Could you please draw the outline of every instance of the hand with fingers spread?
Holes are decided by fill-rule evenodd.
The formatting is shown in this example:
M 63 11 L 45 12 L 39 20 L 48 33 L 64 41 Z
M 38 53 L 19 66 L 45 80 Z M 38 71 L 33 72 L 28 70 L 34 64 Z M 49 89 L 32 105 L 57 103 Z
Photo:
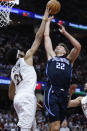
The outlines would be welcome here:
M 51 10 L 48 6 L 46 6 L 46 11 L 47 9 L 50 15 Z
M 59 28 L 60 33 L 64 34 L 66 31 L 64 26 L 60 24 L 58 24 L 60 28 L 60 30 Z

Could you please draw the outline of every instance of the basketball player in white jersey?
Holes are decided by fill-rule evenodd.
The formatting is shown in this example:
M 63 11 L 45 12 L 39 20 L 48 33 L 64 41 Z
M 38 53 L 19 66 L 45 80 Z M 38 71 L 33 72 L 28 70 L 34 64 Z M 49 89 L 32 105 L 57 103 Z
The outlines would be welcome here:
M 41 42 L 44 32 L 46 22 L 48 18 L 49 12 L 49 10 L 46 6 L 46 8 L 41 25 L 37 33 L 36 34 L 35 39 L 32 46 L 31 47 L 27 52 L 24 56 L 24 54 L 23 52 L 15 48 L 11 49 L 7 54 L 8 63 L 14 65 L 11 71 L 11 83 L 9 87 L 9 98 L 14 100 L 14 107 L 17 113 L 18 117 L 18 127 L 20 127 L 21 131 L 31 131 L 31 129 L 33 125 L 35 117 L 36 107 L 36 98 L 34 93 L 36 85 L 37 80 L 37 76 L 35 70 L 33 66 L 33 57 L 39 46 Z M 33 130 L 36 131 L 36 129 Z
M 87 118 L 87 83 L 85 83 L 85 85 L 84 85 L 84 90 L 86 92 L 86 96 L 81 97 L 81 96 L 78 97 L 75 99 L 69 101 L 69 103 L 68 103 L 68 108 L 70 108 L 70 107 L 77 107 L 77 106 L 81 106 L 83 111 L 83 112 L 86 118 Z M 72 91 L 71 91 L 71 94 L 70 95 L 72 95 Z M 72 90 L 72 89 L 71 89 Z

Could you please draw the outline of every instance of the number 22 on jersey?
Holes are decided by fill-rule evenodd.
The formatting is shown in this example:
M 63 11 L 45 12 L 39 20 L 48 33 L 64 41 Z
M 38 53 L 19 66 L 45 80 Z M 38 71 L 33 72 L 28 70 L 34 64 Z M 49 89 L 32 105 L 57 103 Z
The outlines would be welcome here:
M 65 70 L 65 64 L 63 63 L 57 62 L 56 67 L 57 68 L 63 70 Z

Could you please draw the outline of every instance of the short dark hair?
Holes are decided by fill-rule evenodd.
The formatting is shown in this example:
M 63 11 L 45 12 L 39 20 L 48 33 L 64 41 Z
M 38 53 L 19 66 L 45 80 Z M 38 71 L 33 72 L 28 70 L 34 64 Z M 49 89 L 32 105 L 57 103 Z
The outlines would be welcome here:
M 61 43 L 57 44 L 60 46 L 63 46 L 65 48 L 66 54 L 67 55 L 68 55 L 70 51 L 69 50 L 66 45 L 67 44 Z
M 12 65 L 15 65 L 17 60 L 17 55 L 18 49 L 17 48 L 13 48 L 9 50 L 6 55 L 7 62 Z

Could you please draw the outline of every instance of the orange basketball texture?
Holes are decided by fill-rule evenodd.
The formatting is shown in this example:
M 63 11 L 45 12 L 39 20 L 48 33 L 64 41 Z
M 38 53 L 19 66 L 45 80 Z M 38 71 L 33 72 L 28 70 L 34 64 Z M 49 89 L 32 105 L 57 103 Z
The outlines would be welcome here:
M 60 12 L 61 6 L 60 2 L 56 0 L 50 0 L 49 2 L 48 0 L 47 7 L 50 7 L 48 8 L 52 10 L 51 11 L 50 14 L 53 15 Z

